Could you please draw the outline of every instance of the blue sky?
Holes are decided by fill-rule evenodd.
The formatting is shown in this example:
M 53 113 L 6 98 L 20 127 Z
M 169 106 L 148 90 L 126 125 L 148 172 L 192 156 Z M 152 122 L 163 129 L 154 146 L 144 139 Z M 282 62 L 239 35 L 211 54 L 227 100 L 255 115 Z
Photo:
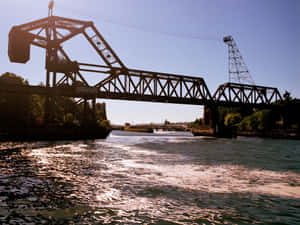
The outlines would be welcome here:
M 227 47 L 222 41 L 223 36 L 232 35 L 236 41 L 256 84 L 278 87 L 281 92 L 290 91 L 294 97 L 300 98 L 300 0 L 150 0 L 56 0 L 54 14 L 60 16 L 93 21 L 100 32 L 119 56 L 127 67 L 203 77 L 212 94 L 220 84 L 228 81 L 227 54 Z M 12 26 L 21 24 L 47 16 L 48 0 L 2 0 L 0 4 L 2 11 L 0 25 L 1 30 L 0 39 L 0 74 L 9 71 L 23 76 L 33 85 L 45 80 L 44 60 L 44 50 L 33 47 L 31 53 L 31 61 L 24 65 L 9 63 L 7 53 L 8 32 Z M 166 119 L 173 121 L 191 121 L 198 117 L 202 116 L 202 107 L 194 106 L 104 100 L 107 104 L 108 117 L 114 123 L 123 123 L 127 121 L 132 123 L 151 122 L 162 122 Z M 81 36 L 63 45 L 73 60 L 95 63 L 100 62 L 88 44 Z

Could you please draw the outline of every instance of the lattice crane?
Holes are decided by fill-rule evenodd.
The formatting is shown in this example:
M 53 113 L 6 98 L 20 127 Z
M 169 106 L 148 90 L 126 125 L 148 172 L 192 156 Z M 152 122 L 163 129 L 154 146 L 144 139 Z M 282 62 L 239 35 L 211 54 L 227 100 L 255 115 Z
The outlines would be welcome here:
M 255 83 L 253 79 L 250 74 L 245 62 L 237 46 L 237 45 L 232 36 L 227 36 L 223 38 L 224 42 L 224 43 L 228 45 L 228 66 L 229 78 L 229 82 L 235 83 L 239 83 L 250 84 L 254 85 Z

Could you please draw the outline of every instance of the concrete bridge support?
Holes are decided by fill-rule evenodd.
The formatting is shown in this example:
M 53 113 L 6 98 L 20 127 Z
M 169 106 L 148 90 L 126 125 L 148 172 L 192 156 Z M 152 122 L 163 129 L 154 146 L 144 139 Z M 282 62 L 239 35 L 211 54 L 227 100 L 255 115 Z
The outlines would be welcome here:
M 211 105 L 209 106 L 205 106 L 204 109 L 204 125 L 212 130 L 212 135 L 215 137 L 225 137 L 227 138 L 236 137 L 236 129 L 233 127 L 226 127 L 224 124 L 224 118 L 223 120 L 221 113 L 220 115 L 219 107 L 215 105 Z
M 88 125 L 89 121 L 89 120 L 96 121 L 96 99 L 91 99 L 90 104 L 88 99 L 84 99 L 83 103 L 84 105 L 82 122 L 83 126 Z
M 212 135 L 217 137 L 219 129 L 217 128 L 219 127 L 218 120 L 219 119 L 218 112 L 218 107 L 216 106 L 204 106 L 204 126 L 209 128 L 212 129 Z

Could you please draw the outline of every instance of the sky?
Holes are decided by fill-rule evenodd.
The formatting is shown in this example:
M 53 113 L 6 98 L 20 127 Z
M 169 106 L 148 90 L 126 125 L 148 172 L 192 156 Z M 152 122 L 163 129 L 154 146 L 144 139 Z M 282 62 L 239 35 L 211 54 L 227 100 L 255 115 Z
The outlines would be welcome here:
M 228 62 L 227 47 L 223 42 L 223 37 L 229 35 L 233 36 L 253 78 L 256 84 L 277 87 L 282 94 L 286 89 L 295 97 L 300 98 L 300 0 L 150 0 L 55 0 L 54 15 L 82 20 L 93 21 L 96 27 L 128 68 L 139 69 L 193 76 L 203 77 L 211 93 L 215 91 L 219 85 L 228 81 Z M 20 64 L 10 63 L 7 55 L 8 33 L 12 26 L 27 23 L 47 16 L 49 0 L 0 0 L 1 13 L 0 28 L 0 74 L 7 72 L 12 72 L 22 76 L 34 85 L 45 81 L 45 50 L 35 47 L 31 47 L 31 60 L 26 64 Z M 203 107 L 199 106 L 106 100 L 99 99 L 100 102 L 106 102 L 108 117 L 113 124 L 154 122 L 159 123 L 168 120 L 172 122 L 187 121 L 192 121 L 202 116 Z M 79 36 L 64 44 L 64 48 L 74 61 L 91 63 L 100 63 L 99 58 L 83 37 Z

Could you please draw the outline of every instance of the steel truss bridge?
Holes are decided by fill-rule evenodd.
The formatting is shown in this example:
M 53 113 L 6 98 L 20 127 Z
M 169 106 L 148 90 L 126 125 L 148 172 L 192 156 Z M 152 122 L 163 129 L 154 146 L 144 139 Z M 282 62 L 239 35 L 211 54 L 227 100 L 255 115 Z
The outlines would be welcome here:
M 32 45 L 40 47 L 46 50 L 46 87 L 34 86 L 8 86 L 0 87 L 0 92 L 15 92 L 27 94 L 38 94 L 50 96 L 66 96 L 78 98 L 85 100 L 98 98 L 156 102 L 199 105 L 250 106 L 268 106 L 275 102 L 283 100 L 277 88 L 253 85 L 233 83 L 221 84 L 212 96 L 203 78 L 132 69 L 127 68 L 93 24 L 93 22 L 89 22 L 60 17 L 49 15 L 49 17 L 21 25 L 12 27 L 9 36 L 9 57 L 12 62 L 25 63 L 30 59 L 30 46 Z M 80 34 L 84 36 L 98 54 L 103 61 L 103 65 L 99 65 L 84 63 L 80 63 L 72 60 L 62 46 L 63 43 Z M 99 74 L 99 79 L 96 84 L 91 84 L 88 79 L 88 75 L 83 75 L 90 72 Z

